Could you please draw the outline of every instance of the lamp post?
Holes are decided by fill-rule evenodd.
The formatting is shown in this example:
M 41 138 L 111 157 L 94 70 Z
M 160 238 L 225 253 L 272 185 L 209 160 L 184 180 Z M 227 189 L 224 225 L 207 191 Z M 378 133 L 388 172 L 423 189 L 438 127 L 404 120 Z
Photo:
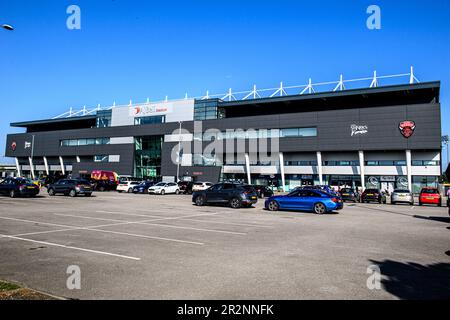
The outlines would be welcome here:
M 178 183 L 180 179 L 179 178 L 180 164 L 181 158 L 180 160 L 181 143 L 181 135 L 182 125 L 182 121 L 179 121 L 179 129 L 178 146 L 177 163 L 177 183 Z
M 450 141 L 449 135 L 443 135 L 441 139 L 443 145 L 445 146 L 447 155 L 447 166 L 442 170 L 445 171 L 447 169 L 450 164 L 450 160 L 449 143 L 449 139 Z M 444 164 L 442 160 L 443 166 Z

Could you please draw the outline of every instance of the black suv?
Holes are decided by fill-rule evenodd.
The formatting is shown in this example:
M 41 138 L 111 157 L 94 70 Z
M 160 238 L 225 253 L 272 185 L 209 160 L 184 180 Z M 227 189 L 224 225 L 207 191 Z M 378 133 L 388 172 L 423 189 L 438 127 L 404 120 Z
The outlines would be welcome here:
M 106 191 L 115 191 L 117 188 L 117 182 L 109 180 L 91 180 L 91 184 L 93 185 L 94 190 L 103 192 Z
M 181 193 L 182 192 L 184 194 L 192 194 L 192 188 L 194 183 L 191 181 L 181 181 L 177 183 L 179 184 L 178 185 Z
M 51 197 L 59 193 L 61 194 L 68 195 L 74 197 L 80 194 L 84 194 L 85 196 L 90 197 L 93 191 L 93 188 L 89 181 L 81 179 L 63 179 L 55 183 L 48 186 L 48 193 Z
M 340 190 L 340 195 L 343 201 L 350 201 L 355 202 L 353 203 L 359 202 L 359 195 L 354 189 L 348 188 L 344 188 Z
M 227 183 L 220 183 L 216 184 L 205 190 L 200 191 L 196 191 L 193 193 L 192 200 L 197 206 L 202 206 L 208 204 L 227 204 L 234 208 L 246 207 L 250 207 L 257 202 L 258 197 L 256 192 L 252 186 L 239 184 Z
M 272 197 L 274 193 L 273 194 L 272 188 L 271 190 L 268 186 L 260 185 L 252 185 L 252 186 L 255 190 L 259 198 Z

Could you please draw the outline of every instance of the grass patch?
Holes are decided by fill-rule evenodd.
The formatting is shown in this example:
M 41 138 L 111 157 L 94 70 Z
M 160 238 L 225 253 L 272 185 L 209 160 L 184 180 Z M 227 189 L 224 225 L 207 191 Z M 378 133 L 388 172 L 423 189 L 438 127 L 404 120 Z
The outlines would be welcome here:
M 20 288 L 18 285 L 2 281 L 0 281 L 0 292 L 4 292 L 9 291 L 16 290 Z
M 58 298 L 50 296 L 44 293 L 41 293 L 31 289 L 25 288 L 15 284 L 8 282 L 0 280 L 0 301 L 3 300 L 53 300 Z

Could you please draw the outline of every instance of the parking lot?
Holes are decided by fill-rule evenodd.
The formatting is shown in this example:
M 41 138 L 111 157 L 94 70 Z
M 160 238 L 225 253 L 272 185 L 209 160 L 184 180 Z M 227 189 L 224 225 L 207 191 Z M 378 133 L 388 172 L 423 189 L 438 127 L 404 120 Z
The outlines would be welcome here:
M 337 214 L 318 215 L 299 212 L 270 212 L 263 210 L 263 201 L 259 201 L 255 208 L 239 209 L 212 206 L 198 207 L 192 205 L 190 196 L 184 195 L 155 196 L 96 192 L 91 198 L 58 196 L 50 197 L 43 191 L 37 199 L 0 197 L 0 279 L 18 282 L 32 288 L 63 297 L 81 299 L 381 299 L 450 298 L 450 218 L 445 207 L 412 207 L 408 205 L 348 204 Z M 69 276 L 66 272 L 69 266 L 78 266 L 81 271 L 81 288 L 69 290 L 66 283 Z M 381 289 L 369 289 L 367 283 L 370 276 L 367 269 L 375 264 L 381 270 Z

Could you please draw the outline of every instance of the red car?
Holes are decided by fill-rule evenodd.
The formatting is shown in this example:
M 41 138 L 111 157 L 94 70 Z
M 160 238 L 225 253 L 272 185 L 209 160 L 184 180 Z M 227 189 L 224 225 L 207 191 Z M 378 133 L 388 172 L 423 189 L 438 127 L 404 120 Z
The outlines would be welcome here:
M 441 196 L 438 189 L 437 188 L 427 187 L 428 188 L 423 188 L 420 193 L 419 200 L 419 204 L 420 206 L 424 204 L 434 204 L 440 206 L 442 206 L 442 201 Z

